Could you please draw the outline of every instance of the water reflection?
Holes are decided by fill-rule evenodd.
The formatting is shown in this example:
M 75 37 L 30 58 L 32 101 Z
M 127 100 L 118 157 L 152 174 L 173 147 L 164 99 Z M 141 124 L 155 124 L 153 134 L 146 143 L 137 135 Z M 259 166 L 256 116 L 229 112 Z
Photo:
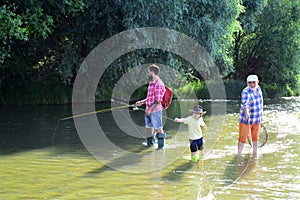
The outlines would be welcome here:
M 300 108 L 300 98 L 294 99 L 266 100 L 264 111 L 264 125 L 267 129 L 269 136 L 267 144 L 259 150 L 258 157 L 254 158 L 249 154 L 251 146 L 245 146 L 244 153 L 241 157 L 237 157 L 237 125 L 239 101 L 227 101 L 227 112 L 223 126 L 218 131 L 218 137 L 207 134 L 203 137 L 214 144 L 206 144 L 206 154 L 204 159 L 195 164 L 189 161 L 190 154 L 186 134 L 186 127 L 181 127 L 180 131 L 181 135 L 177 133 L 179 126 L 171 121 L 165 120 L 165 128 L 168 133 L 166 152 L 176 157 L 175 161 L 156 171 L 144 173 L 126 173 L 115 169 L 124 167 L 135 166 L 144 163 L 150 166 L 154 162 L 158 163 L 167 159 L 162 151 L 146 148 L 141 145 L 144 139 L 129 136 L 116 126 L 110 113 L 96 115 L 109 138 L 122 149 L 136 154 L 128 154 L 117 156 L 107 166 L 98 161 L 86 150 L 77 134 L 72 120 L 57 123 L 58 119 L 71 115 L 71 106 L 34 106 L 0 107 L 1 130 L 0 135 L 0 155 L 1 159 L 0 172 L 1 181 L 0 190 L 0 199 L 133 199 L 258 199 L 300 199 L 300 179 L 299 175 L 300 165 L 300 150 L 299 145 L 300 123 L 298 115 Z M 167 112 L 167 117 L 187 116 L 190 105 L 187 101 L 180 110 L 175 103 Z M 200 102 L 208 113 L 205 119 L 208 124 L 219 124 L 218 116 L 209 115 L 211 102 Z M 130 112 L 130 116 L 136 124 L 143 126 L 143 112 Z M 98 104 L 97 109 L 106 109 L 110 104 Z M 182 147 L 182 153 L 175 152 Z M 129 132 L 132 126 L 127 126 Z

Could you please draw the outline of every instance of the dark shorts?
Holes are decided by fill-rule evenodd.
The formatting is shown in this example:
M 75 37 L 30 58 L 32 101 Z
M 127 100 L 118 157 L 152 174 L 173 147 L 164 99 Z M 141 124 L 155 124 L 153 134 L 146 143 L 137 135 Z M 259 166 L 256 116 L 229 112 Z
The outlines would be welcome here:
M 190 148 L 191 152 L 197 152 L 199 150 L 203 150 L 203 138 L 199 138 L 201 139 L 192 140 L 188 140 L 190 141 Z

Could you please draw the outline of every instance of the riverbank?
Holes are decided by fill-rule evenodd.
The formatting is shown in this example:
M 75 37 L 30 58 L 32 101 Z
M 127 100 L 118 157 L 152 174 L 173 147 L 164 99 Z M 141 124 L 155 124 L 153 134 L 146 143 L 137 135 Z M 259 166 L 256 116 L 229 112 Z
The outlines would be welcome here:
M 47 105 L 72 104 L 72 87 L 64 85 L 57 81 L 51 81 L 49 82 L 32 82 L 24 84 L 10 84 L 9 86 L 0 88 L 0 105 Z M 179 95 L 181 99 L 210 99 L 210 92 L 208 88 L 214 88 L 214 82 L 202 82 L 198 80 L 188 83 L 181 87 L 172 87 L 174 93 L 173 98 L 177 99 Z M 238 80 L 224 80 L 224 96 L 216 97 L 220 99 L 236 100 L 240 100 L 240 94 L 243 88 L 246 87 L 246 83 Z M 271 86 L 267 86 L 262 83 L 261 86 L 264 97 L 274 99 L 286 96 L 296 96 L 300 93 L 296 91 L 292 92 L 287 90 L 281 94 L 274 91 Z M 99 88 L 95 95 L 95 102 L 111 101 L 113 86 L 104 88 Z M 147 84 L 137 89 L 131 96 L 131 101 L 143 99 L 147 94 Z

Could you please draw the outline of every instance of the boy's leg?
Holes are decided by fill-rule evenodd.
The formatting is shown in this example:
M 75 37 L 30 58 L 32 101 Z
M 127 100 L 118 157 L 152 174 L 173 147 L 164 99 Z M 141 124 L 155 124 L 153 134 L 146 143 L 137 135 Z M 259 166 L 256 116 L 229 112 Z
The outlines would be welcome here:
M 203 151 L 204 147 L 203 138 L 200 138 L 198 141 L 199 156 L 199 159 L 203 159 L 204 155 L 203 156 Z
M 191 159 L 192 162 L 196 162 L 197 161 L 197 157 L 196 155 L 198 150 L 197 143 L 195 140 L 189 140 L 190 142 Z
M 196 155 L 192 155 L 191 158 L 192 163 L 193 162 L 197 162 L 197 156 Z

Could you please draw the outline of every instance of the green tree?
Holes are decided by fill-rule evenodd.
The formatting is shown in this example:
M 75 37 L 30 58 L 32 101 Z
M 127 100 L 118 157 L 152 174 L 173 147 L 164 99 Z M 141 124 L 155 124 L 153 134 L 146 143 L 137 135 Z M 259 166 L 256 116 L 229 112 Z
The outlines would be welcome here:
M 160 27 L 172 29 L 184 33 L 194 39 L 203 46 L 217 63 L 223 76 L 233 70 L 229 52 L 232 44 L 232 32 L 239 27 L 237 19 L 242 9 L 238 0 L 225 0 L 209 1 L 205 0 L 193 1 L 172 1 L 168 0 L 160 1 L 141 0 L 135 1 L 121 1 L 117 0 L 111 1 L 65 0 L 61 1 L 55 0 L 44 1 L 32 0 L 25 1 L 5 0 L 3 4 L 1 18 L 4 22 L 1 27 L 1 42 L 6 45 L 2 55 L 1 73 L 5 75 L 1 77 L 1 85 L 15 84 L 16 79 L 20 84 L 28 82 L 54 81 L 60 79 L 67 85 L 72 85 L 80 65 L 89 52 L 98 44 L 109 37 L 128 29 L 143 27 Z M 146 62 L 159 62 L 167 64 L 193 76 L 200 78 L 204 74 L 199 74 L 187 63 L 176 55 L 158 50 L 151 49 L 132 52 L 118 61 L 114 62 L 104 78 L 99 81 L 111 83 L 116 80 L 131 67 Z M 13 21 L 13 25 L 8 23 Z
M 0 2 L 0 41 L 1 45 L 0 84 L 0 99 L 3 95 L 7 98 L 14 95 L 13 99 L 17 99 L 16 89 L 21 92 L 22 88 L 26 94 L 26 89 L 30 91 L 30 87 L 37 85 L 50 84 L 53 82 L 61 83 L 60 78 L 60 73 L 58 69 L 58 60 L 62 58 L 63 45 L 66 40 L 63 26 L 67 27 L 64 19 L 74 17 L 82 8 L 81 1 L 75 0 L 76 4 L 72 1 L 68 0 L 60 1 L 39 1 L 33 0 L 23 1 L 5 0 Z M 43 91 L 34 91 L 37 93 L 43 93 Z M 44 90 L 38 86 L 37 89 Z M 57 85 L 58 89 L 62 85 Z
M 13 45 L 13 42 L 17 40 L 22 41 L 27 41 L 31 38 L 41 38 L 45 39 L 51 32 L 51 28 L 53 24 L 52 16 L 46 15 L 43 11 L 43 9 L 38 2 L 28 1 L 4 1 L 2 6 L 0 8 L 0 38 L 1 46 L 0 63 L 4 63 L 6 57 L 10 57 Z
M 257 18 L 261 13 L 266 4 L 266 0 L 255 0 L 257 1 L 249 0 L 245 0 L 242 2 L 243 8 L 244 6 L 243 12 L 239 15 L 238 20 L 241 25 L 240 29 L 237 29 L 233 32 L 234 42 L 232 49 L 233 63 L 234 67 L 238 64 L 240 57 L 240 52 L 244 42 L 247 41 L 248 38 L 252 36 L 254 31 L 257 26 L 256 18 L 257 20 Z
M 141 27 L 160 27 L 169 28 L 184 33 L 198 42 L 208 51 L 211 56 L 217 63 L 222 74 L 226 74 L 233 70 L 230 55 L 226 53 L 231 47 L 233 39 L 230 31 L 236 30 L 238 26 L 237 18 L 242 10 L 241 6 L 237 0 L 224 0 L 208 1 L 204 0 L 198 1 L 158 1 L 142 0 L 140 1 L 124 1 L 122 5 L 124 16 L 123 24 L 126 29 Z M 166 56 L 175 63 L 169 63 L 172 65 L 179 63 L 181 63 L 178 58 L 173 55 Z M 194 75 L 200 77 L 199 73 Z
M 300 42 L 299 38 L 300 34 L 300 5 L 299 1 L 278 0 L 268 1 L 267 5 L 263 10 L 262 14 L 257 19 L 257 26 L 255 29 L 254 33 L 247 36 L 247 40 L 241 49 L 241 56 L 236 68 L 238 77 L 245 78 L 250 73 L 255 73 L 259 75 L 262 82 L 268 91 L 269 96 L 274 95 L 293 95 L 286 92 L 297 89 L 297 77 L 299 74 L 300 69 L 299 48 Z

